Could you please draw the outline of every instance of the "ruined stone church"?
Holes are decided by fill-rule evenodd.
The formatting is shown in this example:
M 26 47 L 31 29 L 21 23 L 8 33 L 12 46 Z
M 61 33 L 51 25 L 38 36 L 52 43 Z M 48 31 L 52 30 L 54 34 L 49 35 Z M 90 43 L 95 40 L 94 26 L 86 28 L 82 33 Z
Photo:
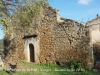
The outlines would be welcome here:
M 24 60 L 28 62 L 39 63 L 57 63 L 59 62 L 60 64 L 68 62 L 71 60 L 80 60 L 84 62 L 82 63 L 91 64 L 89 65 L 93 64 L 92 51 L 92 49 L 90 45 L 90 38 L 89 31 L 88 27 L 81 24 L 74 20 L 63 18 L 60 17 L 59 12 L 58 10 L 51 7 L 47 7 L 49 8 L 44 9 L 41 21 L 40 21 L 36 24 L 33 23 L 30 27 L 26 27 L 25 32 L 24 34 L 23 30 L 19 30 L 16 32 L 14 32 L 14 36 L 5 35 L 4 40 L 4 48 L 5 46 L 4 52 L 4 56 L 5 62 L 10 62 L 14 61 L 16 62 L 20 60 Z M 31 28 L 32 28 L 31 32 L 29 32 L 27 31 Z

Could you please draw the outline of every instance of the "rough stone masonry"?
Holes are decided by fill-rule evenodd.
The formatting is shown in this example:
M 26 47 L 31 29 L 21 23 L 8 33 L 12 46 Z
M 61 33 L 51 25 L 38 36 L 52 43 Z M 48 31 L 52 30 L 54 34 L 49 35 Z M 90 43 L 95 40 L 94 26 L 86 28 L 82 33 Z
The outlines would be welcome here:
M 31 26 L 30 27 L 26 27 L 26 31 L 24 33 L 23 30 L 22 30 L 14 32 L 14 36 L 12 37 L 8 35 L 5 35 L 4 42 L 4 48 L 5 46 L 4 52 L 4 56 L 5 62 L 10 62 L 14 61 L 16 62 L 20 60 L 26 60 L 27 62 L 42 63 L 56 63 L 65 64 L 65 63 L 70 61 L 71 60 L 79 60 L 83 61 L 84 65 L 82 66 L 87 66 L 88 64 L 92 65 L 93 63 L 92 50 L 90 46 L 90 38 L 89 31 L 88 27 L 85 26 L 81 24 L 74 20 L 62 18 L 60 18 L 59 12 L 58 10 L 51 7 L 48 7 L 43 10 L 43 15 L 42 13 L 41 19 L 37 24 L 35 23 L 31 24 Z M 28 32 L 28 28 L 29 29 L 32 28 L 34 28 L 30 31 L 32 32 Z M 21 31 L 21 33 L 19 32 Z M 27 35 L 24 35 L 25 34 Z M 31 51 L 32 50 L 34 51 Z

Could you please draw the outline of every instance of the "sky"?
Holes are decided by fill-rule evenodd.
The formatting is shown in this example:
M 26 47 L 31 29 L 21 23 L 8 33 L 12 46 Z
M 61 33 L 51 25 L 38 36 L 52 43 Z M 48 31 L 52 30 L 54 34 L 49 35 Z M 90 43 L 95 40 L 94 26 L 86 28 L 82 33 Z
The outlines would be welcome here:
M 80 22 L 85 22 L 86 24 L 86 22 L 91 20 L 97 17 L 96 16 L 98 13 L 100 16 L 100 0 L 49 0 L 50 6 L 52 6 L 54 8 L 58 9 L 60 13 L 60 16 L 68 19 L 72 19 L 77 21 Z M 0 27 L 0 38 L 1 40 L 4 36 L 3 32 Z
M 0 27 L 0 39 L 3 39 L 4 38 L 4 34 L 1 26 Z
M 97 17 L 96 16 L 98 13 L 100 16 L 100 0 L 50 0 L 50 5 L 55 8 L 59 10 L 60 12 L 60 16 L 66 18 L 75 20 L 79 22 L 84 21 L 82 22 L 86 22 Z

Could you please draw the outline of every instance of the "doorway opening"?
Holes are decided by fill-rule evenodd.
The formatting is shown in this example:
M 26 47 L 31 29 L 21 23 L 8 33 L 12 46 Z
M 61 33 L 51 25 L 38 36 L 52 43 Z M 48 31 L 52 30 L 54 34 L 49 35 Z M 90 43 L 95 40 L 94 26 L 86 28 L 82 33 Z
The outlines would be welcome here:
M 29 44 L 29 48 L 30 56 L 30 62 L 35 62 L 35 57 L 34 46 L 33 44 Z

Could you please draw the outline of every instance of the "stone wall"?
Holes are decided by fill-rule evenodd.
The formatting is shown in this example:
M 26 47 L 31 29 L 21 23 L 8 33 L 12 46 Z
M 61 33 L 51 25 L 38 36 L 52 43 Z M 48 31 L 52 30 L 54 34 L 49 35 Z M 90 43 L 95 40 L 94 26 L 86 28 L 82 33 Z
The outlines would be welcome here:
M 40 61 L 41 63 L 45 63 L 49 62 L 56 63 L 58 62 L 62 64 L 63 63 L 69 62 L 71 60 L 82 60 L 85 64 L 86 62 L 85 67 L 87 63 L 93 63 L 93 59 L 92 58 L 90 54 L 89 56 L 90 44 L 90 40 L 89 31 L 88 27 L 84 26 L 76 21 L 68 19 L 62 18 L 60 18 L 57 10 L 52 8 L 50 8 L 44 11 L 47 11 L 43 14 L 45 15 L 43 20 L 41 24 L 40 31 L 39 30 L 40 34 Z
M 86 23 L 87 26 L 89 26 L 89 28 L 91 36 L 91 44 L 95 44 L 99 42 L 100 42 L 100 37 L 99 39 L 100 35 L 100 16 Z
M 83 26 L 76 22 L 76 24 L 74 21 L 67 19 L 65 19 L 65 22 L 59 23 L 53 28 L 57 30 L 54 31 L 54 43 L 55 51 L 57 51 L 56 57 L 58 62 L 60 59 L 60 62 L 65 62 L 65 61 L 67 62 L 74 59 L 75 60 L 80 60 L 85 61 L 83 60 L 88 58 L 87 57 L 86 55 L 88 54 L 89 40 L 90 40 L 88 35 L 89 35 L 87 29 Z
M 28 33 L 28 29 L 24 32 L 22 32 L 23 34 L 21 34 L 21 35 L 16 32 L 14 33 L 16 37 L 13 37 L 13 39 L 5 39 L 4 42 L 5 49 L 4 53 L 5 57 L 5 60 L 9 59 L 13 59 L 10 61 L 19 60 L 25 60 L 24 51 L 24 49 L 25 39 L 21 39 L 24 37 L 24 34 L 30 35 L 34 34 L 38 36 L 39 46 L 39 53 L 40 53 L 38 57 L 39 57 L 39 63 L 49 63 L 47 62 L 53 63 L 57 63 L 59 62 L 60 64 L 68 62 L 71 60 L 82 60 L 85 64 L 86 67 L 87 63 L 93 63 L 93 60 L 91 56 L 89 56 L 90 44 L 90 40 L 88 27 L 86 27 L 82 25 L 76 21 L 70 19 L 60 18 L 58 10 L 55 9 L 51 7 L 47 7 L 49 8 L 44 9 L 43 14 L 41 17 L 41 19 L 35 28 L 34 30 L 34 25 L 36 25 L 37 24 L 32 24 L 30 27 L 32 28 L 33 26 L 33 31 L 32 29 L 31 33 Z M 20 54 L 21 52 L 21 56 Z M 6 44 L 7 43 L 9 44 Z
M 53 59 L 48 57 L 52 56 L 53 50 L 53 35 L 54 37 L 53 33 L 53 29 L 54 25 L 56 25 L 57 20 L 56 16 L 56 12 L 54 8 L 53 10 L 50 6 L 48 9 L 44 10 L 44 14 L 43 12 L 44 16 L 42 22 L 41 20 L 41 25 L 39 29 L 40 34 L 39 32 L 40 42 L 40 61 L 41 63 L 45 63 L 49 61 L 53 61 L 51 60 Z
M 16 38 L 10 39 L 10 36 L 6 35 L 4 39 L 4 53 L 3 51 L 4 55 L 5 62 L 17 62 L 19 60 L 23 60 L 25 57 L 23 53 L 24 49 L 23 47 L 24 43 L 24 40 L 23 39 L 18 37 Z
M 100 58 L 100 16 L 97 16 L 97 17 L 86 23 L 86 24 L 89 28 L 89 32 L 91 36 L 91 42 L 90 40 L 91 45 L 93 48 L 94 64 L 95 63 L 99 60 L 100 60 L 99 56 Z

